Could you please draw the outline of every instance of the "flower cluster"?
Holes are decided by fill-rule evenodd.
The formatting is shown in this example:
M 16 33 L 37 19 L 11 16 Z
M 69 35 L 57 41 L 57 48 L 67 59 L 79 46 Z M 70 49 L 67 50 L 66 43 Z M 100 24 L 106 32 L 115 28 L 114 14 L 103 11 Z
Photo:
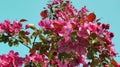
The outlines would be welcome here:
M 26 55 L 26 57 L 24 61 L 24 63 L 27 67 L 27 65 L 32 65 L 30 64 L 28 63 L 32 63 L 36 66 L 38 64 L 40 64 L 44 66 L 44 67 L 48 67 L 48 60 L 46 60 L 44 55 L 42 55 L 34 53 L 34 54 L 29 55 L 31 56 Z
M 10 22 L 10 20 L 6 20 L 2 23 L 0 23 L 0 32 L 1 34 L 6 33 L 10 36 L 14 36 L 12 35 L 17 34 L 21 31 L 22 28 L 22 26 L 21 22 L 15 21 L 14 20 L 12 25 Z
M 99 21 L 101 19 L 97 19 L 95 13 L 90 13 L 86 6 L 79 10 L 75 9 L 72 4 L 69 0 L 53 0 L 52 3 L 48 4 L 48 8 L 44 8 L 46 9 L 40 13 L 42 20 L 37 24 L 42 27 L 38 30 L 34 24 L 27 24 L 25 27 L 25 31 L 22 29 L 22 25 L 21 22 L 24 22 L 28 20 L 22 19 L 19 23 L 18 21 L 14 21 L 12 25 L 9 20 L 6 20 L 2 23 L 0 23 L 0 35 L 0 42 L 4 42 L 5 44 L 7 41 L 10 47 L 12 43 L 13 44 L 15 45 L 21 43 L 30 49 L 30 55 L 26 55 L 26 57 L 22 58 L 18 56 L 18 53 L 14 53 L 13 51 L 10 51 L 10 53 L 6 55 L 1 55 L 0 58 L 0 67 L 21 67 L 23 63 L 26 67 L 50 67 L 48 66 L 57 67 L 75 67 L 81 65 L 84 67 L 112 67 L 110 66 L 116 67 L 120 67 L 120 64 L 117 63 L 114 59 L 114 58 L 117 54 L 117 53 L 113 47 L 114 45 L 112 42 L 112 38 L 114 37 L 114 33 L 109 31 L 110 25 L 108 24 L 104 24 Z M 26 31 L 28 28 L 32 29 L 33 33 Z M 19 34 L 15 36 L 12 36 L 16 34 Z
M 67 62 L 68 63 L 64 62 L 66 64 L 72 63 L 71 62 L 74 61 L 73 63 L 76 64 L 72 66 L 74 66 L 80 63 L 83 63 L 81 64 L 86 65 L 85 58 L 84 59 L 80 58 L 79 57 L 88 55 L 87 56 L 87 59 L 93 59 L 93 58 L 98 56 L 96 55 L 95 57 L 94 54 L 98 53 L 99 58 L 104 59 L 107 57 L 112 57 L 116 56 L 117 52 L 113 49 L 114 44 L 112 43 L 112 39 L 114 36 L 114 34 L 108 30 L 109 28 L 109 24 L 103 24 L 99 22 L 99 19 L 96 19 L 96 15 L 93 13 L 89 13 L 88 15 L 89 10 L 85 6 L 80 10 L 79 11 L 72 6 L 71 2 L 67 1 L 61 1 L 63 0 L 58 1 L 54 0 L 54 2 L 53 3 L 48 5 L 48 8 L 51 10 L 45 10 L 41 12 L 41 16 L 44 18 L 39 22 L 39 26 L 42 26 L 45 31 L 52 31 L 53 33 L 52 35 L 59 39 L 57 41 L 58 50 L 58 54 L 60 53 L 64 53 L 64 52 L 68 54 L 72 54 L 72 60 L 67 60 Z M 82 61 L 75 62 L 76 60 L 74 59 L 82 60 Z M 92 63 L 94 63 L 95 62 L 94 61 L 90 62 L 92 67 Z M 97 60 L 100 61 L 102 60 Z M 49 18 L 51 19 L 48 19 Z M 94 55 L 91 55 L 92 54 Z
M 11 50 L 8 54 L 6 54 L 0 55 L 0 67 L 22 67 L 23 61 L 24 59 L 21 57 L 19 57 L 18 52 L 15 52 Z

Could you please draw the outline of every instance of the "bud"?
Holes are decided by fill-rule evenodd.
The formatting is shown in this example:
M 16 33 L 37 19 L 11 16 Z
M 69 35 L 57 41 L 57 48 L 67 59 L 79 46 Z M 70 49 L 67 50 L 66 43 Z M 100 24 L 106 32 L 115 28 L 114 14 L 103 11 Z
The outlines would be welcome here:
M 110 25 L 111 24 L 106 24 L 105 28 L 108 29 L 109 29 Z
M 111 39 L 113 36 L 114 38 L 114 33 L 112 31 L 110 34 Z
M 28 35 L 30 34 L 30 31 L 26 31 L 25 34 Z
M 25 28 L 27 29 L 30 28 L 34 30 L 36 30 L 36 28 L 34 24 L 27 24 Z

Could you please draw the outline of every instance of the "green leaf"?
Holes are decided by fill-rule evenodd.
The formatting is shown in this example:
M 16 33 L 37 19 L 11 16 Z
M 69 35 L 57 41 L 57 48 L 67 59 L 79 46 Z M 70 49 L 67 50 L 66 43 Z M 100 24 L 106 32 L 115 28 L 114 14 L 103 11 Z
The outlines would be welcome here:
M 89 36 L 93 38 L 91 39 L 96 39 L 97 35 L 94 33 L 93 33 Z
M 7 36 L 3 35 L 0 39 L 2 39 L 2 42 L 7 43 L 9 40 L 9 36 Z
M 29 37 L 25 35 L 20 34 L 19 36 L 19 40 L 18 41 L 26 45 L 29 44 L 31 44 L 31 41 Z
M 36 31 L 32 33 L 31 38 L 35 38 L 37 36 L 39 32 L 37 31 Z
M 44 43 L 48 43 L 47 39 L 41 34 L 39 34 L 39 39 Z
M 87 59 L 93 59 L 94 57 L 94 53 L 91 47 L 88 48 Z
M 27 45 L 28 43 L 31 44 L 31 41 L 29 37 L 27 36 L 22 37 L 24 38 L 24 43 L 25 41 Z
M 47 52 L 45 43 L 44 45 L 41 45 L 40 50 L 40 54 L 45 54 Z
M 59 53 L 58 58 L 61 60 L 64 58 L 62 57 L 67 58 L 71 58 L 73 56 L 70 54 L 68 54 L 64 52 L 63 53 Z
M 43 34 L 51 34 L 52 36 L 53 32 L 54 31 L 43 31 Z
M 20 30 L 19 35 L 25 35 L 26 34 L 25 31 L 21 31 Z
M 113 64 L 109 64 L 109 67 L 114 67 Z
M 97 58 L 93 58 L 92 63 L 90 65 L 91 67 L 95 67 L 99 66 L 99 59 Z

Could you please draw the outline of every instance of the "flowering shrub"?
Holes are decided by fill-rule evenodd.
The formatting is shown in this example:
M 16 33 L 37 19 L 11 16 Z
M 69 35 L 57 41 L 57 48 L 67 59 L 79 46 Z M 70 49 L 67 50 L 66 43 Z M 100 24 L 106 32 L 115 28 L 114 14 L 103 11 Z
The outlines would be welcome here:
M 113 57 L 115 57 L 117 54 L 113 47 L 115 45 L 112 43 L 112 39 L 114 36 L 113 32 L 110 32 L 109 29 L 110 25 L 106 24 L 100 23 L 99 19 L 97 19 L 95 13 L 90 13 L 88 9 L 87 9 L 85 5 L 82 9 L 78 10 L 74 8 L 70 1 L 66 0 L 55 0 L 48 4 L 48 8 L 45 8 L 40 14 L 42 18 L 38 24 L 41 28 L 39 29 L 34 26 L 34 24 L 27 24 L 24 29 L 24 26 L 22 29 L 22 22 L 28 21 L 24 19 L 23 19 L 19 21 L 15 21 L 11 24 L 9 20 L 5 20 L 4 22 L 0 23 L 0 42 L 8 43 L 9 46 L 15 46 L 19 44 L 20 43 L 29 48 L 30 50 L 30 55 L 26 55 L 26 57 L 24 58 L 19 57 L 17 52 L 16 54 L 12 51 L 7 55 L 1 55 L 0 58 L 0 67 L 21 67 L 23 63 L 26 67 L 46 67 L 50 66 L 55 67 L 73 67 L 81 65 L 84 67 L 110 67 L 120 67 L 120 64 L 115 61 Z M 26 29 L 30 29 L 29 28 L 33 30 L 33 32 L 30 32 Z M 36 41 L 37 38 L 39 38 L 39 42 L 38 40 Z

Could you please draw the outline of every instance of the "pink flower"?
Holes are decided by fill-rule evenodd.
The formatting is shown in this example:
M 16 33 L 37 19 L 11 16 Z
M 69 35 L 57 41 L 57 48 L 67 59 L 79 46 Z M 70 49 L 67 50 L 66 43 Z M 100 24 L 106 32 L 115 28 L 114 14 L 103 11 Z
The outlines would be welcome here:
M 67 9 L 66 13 L 68 13 L 68 15 L 71 15 L 73 17 L 75 16 L 75 12 L 77 12 L 77 10 L 72 5 L 70 2 L 65 3 L 68 5 L 66 5 Z M 67 14 L 66 14 L 67 15 Z M 69 16 L 68 16 L 69 17 Z
M 17 21 L 13 21 L 13 26 L 12 27 L 14 31 L 14 34 L 16 34 L 20 32 L 22 28 L 22 24 L 21 23 Z
M 97 32 L 97 25 L 92 23 L 85 23 L 85 26 L 90 32 L 95 33 Z
M 5 30 L 4 31 L 4 32 L 8 32 L 11 27 L 10 20 L 6 20 L 2 23 L 1 24 L 1 29 Z M 12 32 L 11 30 L 10 32 Z
M 2 23 L 0 23 L 0 31 L 3 35 L 3 33 L 7 33 L 9 36 L 13 36 L 14 34 L 18 34 L 21 30 L 22 28 L 22 24 L 21 23 L 17 21 L 13 21 L 13 24 L 10 23 L 10 20 L 6 20 Z
M 65 13 L 67 12 L 59 11 L 57 13 L 57 17 L 60 17 L 66 20 L 66 21 L 70 20 L 67 14 Z
M 36 63 L 43 62 L 44 60 L 44 56 L 39 54 L 33 54 L 29 56 L 27 54 L 24 62 L 25 64 L 26 65 L 32 61 Z
M 58 47 L 58 51 L 61 53 L 64 52 L 68 54 L 72 51 L 73 47 L 72 48 L 73 45 L 71 41 L 67 42 L 66 43 L 64 39 L 62 39 L 57 42 Z
M 112 56 L 112 57 L 117 55 L 117 52 L 115 51 L 116 50 L 111 47 L 110 48 L 110 56 Z
M 64 1 L 62 0 L 54 0 L 53 2 L 53 6 L 54 4 L 58 4 Z
M 23 62 L 23 58 L 19 57 L 17 51 L 15 54 L 14 51 L 11 50 L 9 53 L 10 54 L 5 54 L 0 56 L 0 67 L 14 67 L 12 66 L 17 67 L 22 67 Z
M 74 46 L 72 47 L 77 54 L 80 55 L 85 55 L 87 52 L 87 47 L 89 46 L 89 42 L 85 39 L 81 37 L 77 40 L 79 41 L 75 41 Z
M 66 22 L 59 18 L 58 20 L 55 20 L 54 29 L 55 32 L 59 34 L 59 36 L 63 37 L 65 40 L 66 41 L 68 41 L 71 37 L 71 33 L 73 32 L 73 28 L 72 27 L 71 22 Z
M 85 56 L 83 55 L 82 55 L 78 58 L 78 62 L 82 64 L 86 64 L 85 60 Z
M 38 25 L 43 27 L 44 29 L 48 30 L 52 29 L 52 23 L 55 21 L 51 20 L 41 20 L 38 24 Z
M 81 26 L 80 28 L 79 26 L 79 29 L 77 33 L 78 36 L 80 37 L 87 38 L 89 36 L 88 33 L 87 29 L 85 29 L 85 28 Z
M 88 8 L 87 10 L 85 5 L 81 10 L 81 12 L 85 14 L 87 12 L 89 12 Z
M 0 24 L 0 34 L 3 34 L 5 32 L 4 29 L 3 30 L 1 26 L 2 26 L 1 22 Z
M 44 60 L 44 62 L 42 63 L 44 63 L 43 67 L 48 67 L 49 62 L 47 61 L 49 60 Z
M 66 24 L 68 25 L 64 26 L 62 30 L 58 32 L 59 36 L 62 36 L 65 40 L 65 42 L 69 41 L 71 38 L 71 33 L 73 32 L 73 28 L 72 28 L 71 24 Z

